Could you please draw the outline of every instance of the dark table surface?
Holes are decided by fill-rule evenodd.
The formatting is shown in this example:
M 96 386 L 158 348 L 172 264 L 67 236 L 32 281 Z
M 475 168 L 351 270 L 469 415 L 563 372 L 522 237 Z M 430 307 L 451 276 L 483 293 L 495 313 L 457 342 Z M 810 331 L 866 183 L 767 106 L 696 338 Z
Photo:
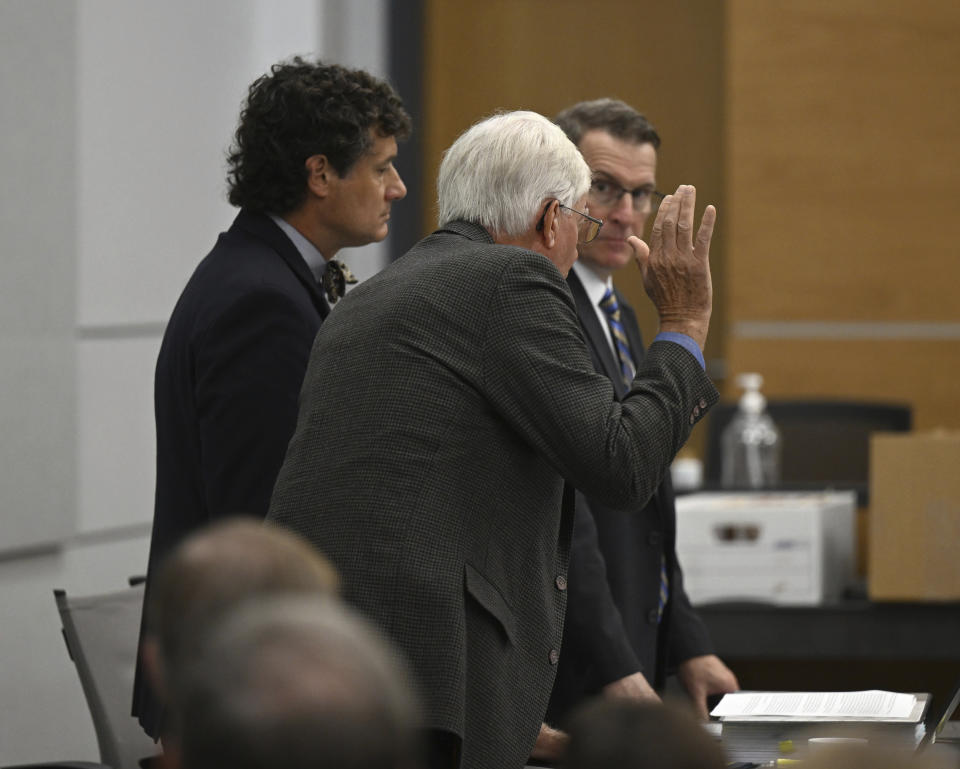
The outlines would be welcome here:
M 935 659 L 960 661 L 960 603 L 878 603 L 860 600 L 813 607 L 788 607 L 757 603 L 707 604 L 698 607 L 698 611 L 708 626 L 720 656 L 787 659 L 833 658 L 838 659 Z
M 788 607 L 754 603 L 712 604 L 697 607 L 710 631 L 718 654 L 733 669 L 744 689 L 767 690 L 807 690 L 816 691 L 878 689 L 909 692 L 931 692 L 935 706 L 951 691 L 960 675 L 960 603 L 874 603 L 863 599 L 815 607 Z

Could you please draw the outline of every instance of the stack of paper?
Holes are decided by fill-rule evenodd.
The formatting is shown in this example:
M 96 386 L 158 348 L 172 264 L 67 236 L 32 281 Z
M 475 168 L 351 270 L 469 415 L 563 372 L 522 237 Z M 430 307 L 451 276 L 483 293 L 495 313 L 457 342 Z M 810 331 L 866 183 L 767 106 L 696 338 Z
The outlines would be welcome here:
M 722 741 L 730 759 L 737 761 L 764 762 L 783 757 L 803 758 L 807 750 L 807 739 L 814 737 L 862 737 L 872 740 L 882 740 L 905 747 L 914 747 L 923 736 L 923 718 L 929 698 L 929 694 L 905 694 L 873 690 L 854 692 L 739 692 L 725 695 L 711 714 L 722 721 Z

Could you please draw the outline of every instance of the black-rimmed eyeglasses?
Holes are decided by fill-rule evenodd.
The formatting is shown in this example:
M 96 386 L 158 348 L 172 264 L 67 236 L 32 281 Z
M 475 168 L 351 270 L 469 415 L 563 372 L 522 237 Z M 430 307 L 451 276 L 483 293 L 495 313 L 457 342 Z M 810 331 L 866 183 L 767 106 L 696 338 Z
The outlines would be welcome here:
M 649 186 L 644 186 L 629 190 L 610 179 L 601 176 L 594 179 L 587 198 L 599 207 L 615 206 L 619 202 L 624 194 L 630 194 L 634 211 L 640 213 L 649 213 L 656 210 L 666 195 Z
M 597 236 L 603 224 L 603 220 L 591 216 L 587 213 L 565 205 L 557 201 L 559 207 L 577 214 L 582 218 L 578 223 L 578 242 L 582 244 L 587 244 L 594 240 Z M 547 202 L 547 204 L 541 217 L 536 227 L 537 232 L 542 231 L 545 223 L 545 217 L 548 210 L 553 201 Z

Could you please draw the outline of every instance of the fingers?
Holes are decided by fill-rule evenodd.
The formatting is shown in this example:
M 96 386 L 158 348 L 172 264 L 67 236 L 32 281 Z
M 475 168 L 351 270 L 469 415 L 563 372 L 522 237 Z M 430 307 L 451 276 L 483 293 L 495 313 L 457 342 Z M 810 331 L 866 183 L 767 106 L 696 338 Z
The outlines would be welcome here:
M 704 685 L 701 681 L 693 681 L 685 687 L 696 712 L 700 718 L 706 720 L 709 716 L 707 703 L 708 687 Z
M 716 208 L 712 205 L 708 205 L 702 217 L 700 226 L 698 230 L 694 247 L 694 252 L 702 258 L 708 258 L 710 245 L 717 216 Z
M 683 252 L 689 252 L 693 247 L 693 228 L 696 197 L 696 189 L 691 185 L 679 185 L 676 195 L 679 200 L 679 211 L 677 221 L 677 243 Z
M 659 253 L 665 248 L 672 248 L 676 240 L 676 224 L 679 207 L 678 195 L 667 195 L 661 203 L 651 231 L 650 250 Z
M 651 233 L 651 250 L 659 253 L 663 249 L 672 250 L 677 246 L 688 252 L 692 247 L 693 212 L 695 201 L 695 189 L 690 185 L 680 185 L 674 194 L 666 196 L 661 203 Z
M 707 258 L 717 215 L 716 208 L 712 205 L 708 205 L 703 215 L 694 241 L 693 230 L 696 200 L 696 188 L 691 185 L 680 185 L 675 193 L 665 197 L 661 204 L 651 231 L 650 245 L 647 251 L 657 253 L 677 247 L 681 253 L 693 252 L 702 258 Z M 638 263 L 642 263 L 635 247 L 635 257 Z

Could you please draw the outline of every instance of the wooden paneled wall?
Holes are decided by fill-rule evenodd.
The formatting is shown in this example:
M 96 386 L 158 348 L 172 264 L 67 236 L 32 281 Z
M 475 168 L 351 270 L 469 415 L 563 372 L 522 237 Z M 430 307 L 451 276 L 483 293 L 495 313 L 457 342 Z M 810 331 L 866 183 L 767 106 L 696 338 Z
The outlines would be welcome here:
M 960 4 L 943 0 L 803 0 L 731 0 L 727 3 L 725 112 L 726 292 L 725 350 L 728 374 L 757 369 L 767 378 L 767 393 L 779 396 L 838 396 L 912 402 L 916 427 L 960 426 L 960 414 L 954 407 L 960 387 L 960 264 L 956 226 L 960 199 Z
M 659 156 L 658 187 L 668 190 L 685 181 L 698 185 L 700 204 L 716 202 L 721 216 L 714 245 L 715 312 L 707 354 L 726 363 L 725 393 L 735 396 L 734 373 L 761 370 L 771 396 L 858 397 L 912 402 L 917 427 L 960 426 L 954 394 L 960 390 L 960 267 L 956 224 L 960 196 L 960 4 L 946 0 L 682 0 L 667 3 L 642 0 L 487 0 L 425 0 L 423 124 L 425 201 L 432 201 L 441 152 L 475 120 L 498 109 L 530 108 L 550 116 L 574 101 L 608 95 L 622 98 L 647 113 L 665 140 Z M 647 339 L 657 330 L 636 273 L 629 269 L 616 279 L 639 309 Z M 435 227 L 433 207 L 424 212 L 424 233 Z
M 471 124 L 497 110 L 531 109 L 549 116 L 578 101 L 608 96 L 622 99 L 648 115 L 663 139 L 658 166 L 658 187 L 666 191 L 682 183 L 697 184 L 701 211 L 707 201 L 722 207 L 722 46 L 723 4 L 714 0 L 672 0 L 666 3 L 647 0 L 598 0 L 589 3 L 570 0 L 488 0 L 482 4 L 465 0 L 425 0 L 423 124 L 425 199 L 424 232 L 435 229 L 435 179 L 442 152 Z M 624 270 L 616 280 L 638 310 L 646 339 L 656 333 L 656 316 L 649 307 L 636 270 Z M 714 264 L 723 264 L 722 242 L 713 250 Z M 711 335 L 717 356 L 721 334 Z

